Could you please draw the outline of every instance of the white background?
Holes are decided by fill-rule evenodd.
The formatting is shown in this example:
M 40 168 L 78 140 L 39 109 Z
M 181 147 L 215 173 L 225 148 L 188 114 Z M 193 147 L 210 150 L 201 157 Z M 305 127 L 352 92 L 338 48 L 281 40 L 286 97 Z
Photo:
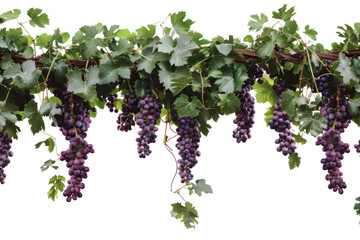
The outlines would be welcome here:
M 309 136 L 306 146 L 297 147 L 302 159 L 300 168 L 290 171 L 285 157 L 278 153 L 274 141 L 278 134 L 266 127 L 263 118 L 266 105 L 256 104 L 256 123 L 252 131 L 254 137 L 246 143 L 237 144 L 231 135 L 235 126 L 232 122 L 233 116 L 222 117 L 213 127 L 208 137 L 202 137 L 200 149 L 202 153 L 198 164 L 193 170 L 196 179 L 203 178 L 212 186 L 214 193 L 200 198 L 195 195 L 190 197 L 184 192 L 184 197 L 195 205 L 200 217 L 195 230 L 186 230 L 181 222 L 170 217 L 171 203 L 182 201 L 180 197 L 170 192 L 170 183 L 175 170 L 174 160 L 162 144 L 164 125 L 160 126 L 158 142 L 151 145 L 153 152 L 147 159 L 138 159 L 136 149 L 136 132 L 123 133 L 116 130 L 116 114 L 112 114 L 107 110 L 101 110 L 89 129 L 87 141 L 93 144 L 96 152 L 89 156 L 87 163 L 90 169 L 82 199 L 68 203 L 61 194 L 55 203 L 47 199 L 48 181 L 58 171 L 50 170 L 41 174 L 40 167 L 45 160 L 55 158 L 55 154 L 49 154 L 43 146 L 39 151 L 33 147 L 36 142 L 46 139 L 46 135 L 40 134 L 33 137 L 26 122 L 19 124 L 22 130 L 12 149 L 15 154 L 5 171 L 7 175 L 6 184 L 0 186 L 0 236 L 1 240 L 26 239 L 185 239 L 294 239 L 359 239 L 360 231 L 359 218 L 353 209 L 355 198 L 360 195 L 360 157 L 353 148 L 345 158 L 342 169 L 348 188 L 342 196 L 328 189 L 320 160 L 324 155 L 320 148 L 314 145 L 315 139 Z M 74 34 L 79 27 L 100 22 L 108 25 L 115 24 L 134 30 L 143 25 L 163 21 L 169 13 L 186 9 L 188 17 L 196 21 L 192 28 L 210 38 L 220 35 L 226 37 L 230 34 L 242 38 L 249 32 L 247 25 L 251 14 L 264 13 L 270 17 L 272 11 L 281 7 L 285 1 L 154 1 L 25 1 L 14 1 L 1 2 L 1 13 L 17 7 L 25 13 L 29 7 L 40 7 L 50 16 L 50 26 L 39 30 L 28 27 L 33 36 L 44 31 L 51 34 L 56 27 Z M 329 48 L 332 41 L 338 41 L 337 26 L 359 22 L 359 1 L 286 1 L 291 6 L 297 6 L 295 18 L 302 30 L 307 23 L 319 32 L 318 40 Z M 353 146 L 360 138 L 358 128 L 352 123 L 343 136 L 343 140 Z M 59 152 L 66 149 L 68 144 L 57 128 L 51 127 L 48 120 L 46 131 L 57 138 Z M 62 161 L 60 173 L 67 177 L 67 169 Z M 174 188 L 181 187 L 178 176 Z M 21 20 L 26 22 L 27 18 L 23 13 Z M 10 23 L 4 26 L 14 26 Z M 173 140 L 172 145 L 176 153 Z

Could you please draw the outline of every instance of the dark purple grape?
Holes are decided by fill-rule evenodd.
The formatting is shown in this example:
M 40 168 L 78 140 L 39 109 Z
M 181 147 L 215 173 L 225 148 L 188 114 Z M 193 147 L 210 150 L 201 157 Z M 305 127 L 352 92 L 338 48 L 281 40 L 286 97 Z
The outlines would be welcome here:
M 7 134 L 0 131 L 0 183 L 3 184 L 5 183 L 6 173 L 5 175 L 4 169 L 10 162 L 9 157 L 12 157 L 14 152 L 10 151 L 11 147 L 12 139 L 9 138 Z
M 179 126 L 176 130 L 179 136 L 177 140 L 176 146 L 179 151 L 179 155 L 182 158 L 178 160 L 179 166 L 178 171 L 179 169 L 179 174 L 181 178 L 181 183 L 189 182 L 193 179 L 193 175 L 190 170 L 198 163 L 197 157 L 201 155 L 200 151 L 198 151 L 201 135 L 196 128 L 196 121 L 188 116 L 179 117 L 176 111 L 172 111 L 172 121 Z

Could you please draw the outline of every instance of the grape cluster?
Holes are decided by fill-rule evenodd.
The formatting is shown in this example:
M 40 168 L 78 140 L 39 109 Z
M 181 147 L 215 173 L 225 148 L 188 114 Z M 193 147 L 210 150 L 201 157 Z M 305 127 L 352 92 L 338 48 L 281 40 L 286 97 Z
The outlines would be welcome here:
M 273 118 L 267 123 L 270 125 L 270 129 L 274 129 L 275 131 L 279 133 L 279 138 L 275 140 L 275 143 L 278 144 L 277 151 L 282 153 L 285 156 L 294 152 L 295 152 L 296 146 L 294 143 L 295 141 L 290 130 L 291 128 L 291 123 L 292 119 L 286 112 L 282 110 L 282 105 L 280 104 L 281 98 L 281 94 L 287 90 L 286 85 L 284 81 L 278 81 L 279 86 L 274 85 L 273 88 L 278 96 L 277 103 L 274 107 Z
M 357 144 L 354 145 L 354 149 L 355 148 L 357 153 L 360 153 L 360 139 Z
M 114 103 L 118 96 L 119 95 L 115 93 L 110 95 L 106 98 L 106 104 L 105 104 L 109 109 L 110 112 L 113 112 L 118 113 L 118 109 L 116 109 Z M 123 83 L 124 79 L 123 77 L 119 77 L 119 79 L 115 81 L 112 85 L 113 89 L 114 89 L 119 85 Z
M 193 175 L 191 172 L 191 168 L 193 168 L 198 162 L 196 158 L 200 156 L 200 151 L 198 151 L 201 135 L 196 128 L 196 121 L 188 116 L 179 117 L 176 111 L 173 111 L 172 115 L 172 119 L 174 123 L 178 125 L 178 127 L 176 130 L 179 136 L 177 140 L 176 146 L 179 151 L 179 155 L 182 158 L 178 160 L 179 166 L 178 171 L 179 169 L 179 174 L 181 178 L 181 183 L 187 182 L 193 180 Z
M 136 124 L 142 129 L 138 132 L 139 136 L 136 140 L 137 142 L 137 150 L 140 158 L 144 158 L 150 154 L 151 152 L 149 145 L 151 143 L 155 143 L 156 139 L 156 131 L 159 129 L 156 125 L 156 120 L 160 119 L 161 107 L 158 100 L 154 94 L 153 94 L 151 89 L 148 89 L 145 98 L 139 99 L 138 103 L 138 107 L 140 111 L 136 117 Z
M 342 165 L 341 160 L 344 158 L 343 153 L 350 153 L 349 144 L 345 143 L 341 140 L 340 131 L 336 129 L 330 129 L 324 132 L 322 136 L 318 136 L 316 143 L 316 145 L 320 145 L 324 148 L 321 149 L 326 153 L 326 157 L 320 160 L 323 165 L 323 170 L 327 170 L 328 174 L 326 175 L 326 179 L 330 182 L 328 186 L 329 189 L 333 189 L 334 192 L 338 191 L 341 195 L 346 187 L 346 183 L 344 182 L 342 177 L 343 173 L 339 170 Z
M 326 157 L 320 160 L 323 165 L 323 169 L 329 171 L 326 176 L 326 180 L 330 181 L 329 189 L 333 189 L 334 192 L 338 191 L 341 195 L 346 187 L 346 185 L 342 177 L 343 173 L 339 170 L 342 165 L 341 161 L 344 157 L 343 155 L 350 152 L 349 144 L 342 141 L 340 134 L 343 133 L 351 121 L 351 116 L 346 111 L 346 106 L 349 100 L 345 97 L 346 91 L 346 85 L 342 83 L 337 86 L 326 82 L 330 78 L 326 75 L 317 80 L 318 89 L 323 95 L 325 102 L 320 108 L 320 112 L 327 122 L 327 128 L 324 129 L 323 135 L 318 137 L 316 145 L 321 145 L 323 146 L 322 150 L 326 153 Z
M 57 117 L 57 121 L 61 131 L 66 139 L 70 141 L 69 148 L 65 151 L 61 152 L 60 160 L 68 162 L 66 166 L 69 168 L 70 179 L 67 181 L 68 185 L 63 194 L 68 202 L 82 197 L 81 189 L 84 189 L 85 185 L 81 180 L 87 178 L 87 173 L 90 169 L 84 165 L 88 153 L 95 153 L 92 145 L 87 143 L 84 139 L 88 136 L 86 134 L 91 122 L 89 110 L 95 111 L 97 110 L 90 106 L 89 102 L 85 101 L 79 97 L 75 96 L 69 91 L 67 89 L 67 85 L 54 91 L 54 95 L 62 101 L 61 112 L 62 110 L 62 115 Z
M 122 106 L 122 113 L 119 114 L 118 117 L 117 121 L 118 125 L 117 129 L 121 131 L 125 131 L 126 132 L 132 129 L 132 126 L 135 126 L 134 115 L 135 114 L 136 114 L 140 111 L 138 107 L 139 98 L 138 97 L 135 92 L 136 91 L 134 91 L 130 93 L 126 93 L 124 96 L 124 103 Z
M 69 169 L 69 174 L 71 178 L 68 181 L 68 185 L 63 194 L 68 202 L 72 200 L 77 200 L 77 198 L 81 198 L 83 194 L 79 191 L 85 188 L 85 184 L 82 183 L 82 179 L 86 179 L 89 168 L 84 165 L 85 161 L 88 157 L 87 158 L 88 153 L 95 153 L 92 145 L 87 143 L 83 138 L 79 137 L 74 137 L 70 139 L 69 148 L 65 151 L 61 152 L 60 161 L 66 161 L 67 165 L 66 165 Z
M 253 127 L 254 122 L 255 106 L 255 99 L 250 94 L 251 89 L 252 91 L 252 87 L 251 85 L 247 85 L 243 87 L 241 92 L 237 91 L 236 93 L 235 91 L 236 96 L 240 99 L 240 106 L 238 110 L 235 114 L 236 114 L 236 118 L 234 119 L 233 123 L 237 125 L 237 127 L 233 132 L 233 137 L 236 139 L 237 143 L 244 142 L 246 142 L 251 136 L 250 132 L 252 127 Z
M 256 68 L 255 74 L 254 77 L 256 81 L 260 84 L 262 84 L 264 80 L 263 80 L 262 76 L 263 77 L 264 70 L 257 64 L 255 64 Z
M 9 157 L 12 157 L 14 152 L 10 151 L 11 147 L 12 139 L 9 138 L 7 134 L 0 131 L 0 183 L 2 184 L 6 183 L 4 181 L 6 177 L 6 175 L 4 171 L 4 169 L 10 162 Z

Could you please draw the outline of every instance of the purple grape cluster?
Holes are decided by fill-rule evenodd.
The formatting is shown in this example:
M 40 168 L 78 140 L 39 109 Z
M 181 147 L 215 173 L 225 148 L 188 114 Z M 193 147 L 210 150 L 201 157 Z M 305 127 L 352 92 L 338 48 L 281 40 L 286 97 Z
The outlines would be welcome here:
M 257 64 L 255 64 L 256 68 L 255 74 L 254 76 L 254 80 L 256 81 L 260 84 L 262 84 L 264 80 L 263 80 L 262 76 L 263 78 L 264 70 Z
M 139 136 L 136 140 L 137 142 L 137 150 L 140 158 L 144 158 L 149 155 L 152 151 L 150 150 L 149 143 L 155 143 L 157 137 L 156 132 L 159 128 L 156 126 L 156 122 L 159 118 L 160 120 L 161 106 L 156 96 L 153 93 L 151 89 L 148 89 L 145 98 L 139 99 L 138 103 L 138 107 L 140 111 L 136 117 L 136 124 L 142 129 L 138 132 Z
M 67 89 L 67 84 L 62 87 L 54 91 L 54 95 L 62 101 L 61 112 L 62 110 L 62 115 L 57 117 L 57 120 L 60 130 L 65 137 L 65 139 L 70 141 L 69 148 L 65 151 L 61 152 L 60 160 L 68 162 L 66 166 L 69 168 L 70 179 L 67 181 L 68 185 L 63 194 L 68 202 L 82 197 L 81 189 L 84 189 L 85 185 L 81 180 L 87 178 L 87 172 L 90 170 L 84 164 L 88 154 L 94 152 L 93 146 L 84 140 L 87 136 L 87 131 L 91 122 L 89 110 L 96 111 L 96 109 L 92 108 L 88 102 L 79 97 L 75 96 L 69 91 Z
M 349 100 L 345 97 L 346 91 L 346 85 L 342 83 L 335 87 L 327 82 L 324 81 L 330 79 L 327 77 L 322 79 L 318 79 L 318 87 L 322 94 L 325 100 L 324 104 L 320 107 L 320 112 L 327 122 L 327 128 L 324 129 L 323 135 L 318 137 L 316 145 L 323 145 L 322 151 L 323 150 L 327 157 L 320 160 L 323 165 L 323 169 L 329 171 L 326 176 L 326 180 L 330 181 L 329 189 L 333 189 L 334 192 L 338 191 L 341 195 L 346 187 L 346 185 L 342 177 L 343 173 L 339 170 L 342 165 L 341 161 L 344 157 L 343 155 L 350 152 L 349 144 L 342 141 L 340 134 L 343 133 L 351 121 L 351 116 L 346 111 L 346 106 Z
M 81 189 L 85 189 L 85 184 L 81 181 L 87 178 L 87 172 L 90 171 L 88 167 L 84 166 L 85 161 L 88 157 L 88 153 L 95 153 L 92 145 L 87 143 L 83 138 L 79 137 L 74 137 L 70 139 L 69 148 L 65 151 L 61 152 L 60 161 L 66 161 L 67 165 L 66 165 L 69 169 L 70 178 L 68 181 L 68 185 L 63 194 L 68 202 L 72 200 L 76 200 L 82 197 Z
M 118 117 L 117 121 L 118 125 L 117 129 L 121 131 L 125 131 L 126 132 L 132 129 L 132 126 L 135 126 L 134 115 L 135 114 L 136 114 L 140 111 L 138 107 L 139 98 L 138 97 L 135 92 L 136 91 L 134 91 L 130 93 L 126 93 L 124 96 L 124 103 L 122 106 L 122 113 L 119 114 Z
M 331 97 L 333 89 L 335 89 L 335 88 L 331 86 L 330 79 L 330 75 L 324 75 L 316 80 L 317 89 L 325 99 Z
M 277 103 L 274 107 L 273 118 L 267 123 L 270 125 L 270 129 L 274 129 L 275 131 L 279 133 L 279 138 L 275 140 L 275 143 L 278 144 L 277 151 L 282 153 L 285 156 L 294 152 L 295 152 L 296 146 L 294 143 L 295 141 L 290 130 L 292 126 L 291 123 L 292 119 L 286 112 L 282 110 L 282 105 L 280 104 L 281 98 L 281 94 L 287 90 L 286 85 L 284 81 L 278 81 L 279 86 L 274 85 L 273 88 L 278 96 Z
M 328 171 L 328 173 L 325 178 L 330 182 L 328 186 L 329 189 L 333 189 L 334 192 L 338 191 L 341 194 L 343 194 L 343 189 L 346 189 L 346 184 L 343 180 L 342 175 L 344 174 L 339 170 L 342 165 L 341 161 L 344 157 L 344 153 L 349 153 L 350 151 L 349 144 L 345 143 L 341 140 L 340 131 L 336 129 L 330 129 L 324 132 L 322 136 L 318 136 L 316 143 L 316 145 L 320 145 L 324 148 L 321 149 L 326 153 L 326 157 L 320 160 L 323 165 L 323 170 Z
M 119 95 L 115 93 L 110 95 L 106 98 L 106 104 L 105 104 L 109 109 L 110 112 L 113 112 L 118 113 L 118 109 L 116 109 L 114 103 L 118 96 Z M 123 83 L 124 79 L 125 78 L 119 77 L 119 79 L 114 82 L 112 86 L 114 90 L 118 85 L 119 85 Z
M 357 153 L 360 153 L 360 139 L 357 144 L 354 145 L 354 149 L 355 148 Z
M 0 183 L 2 184 L 6 183 L 4 181 L 6 177 L 6 175 L 4 171 L 4 169 L 10 162 L 9 157 L 12 157 L 14 152 L 10 151 L 11 147 L 12 139 L 9 138 L 7 134 L 0 131 Z
M 236 112 L 236 117 L 233 122 L 233 123 L 237 125 L 237 127 L 233 132 L 233 137 L 236 139 L 237 143 L 244 142 L 246 142 L 251 136 L 250 132 L 252 127 L 253 127 L 254 122 L 255 106 L 255 99 L 250 94 L 251 89 L 252 91 L 252 86 L 250 85 L 245 85 L 247 86 L 243 86 L 242 90 L 240 93 L 239 91 L 235 92 L 236 96 L 240 99 L 240 103 L 241 103 L 239 108 Z
M 176 111 L 173 111 L 172 116 L 172 121 L 179 126 L 176 130 L 179 136 L 177 140 L 176 146 L 179 151 L 179 155 L 182 158 L 178 160 L 179 166 L 178 171 L 179 169 L 179 174 L 181 178 L 181 183 L 189 182 L 193 179 L 193 175 L 191 172 L 191 168 L 193 168 L 198 162 L 196 158 L 200 156 L 200 151 L 198 151 L 201 135 L 196 128 L 196 121 L 188 116 L 179 117 Z

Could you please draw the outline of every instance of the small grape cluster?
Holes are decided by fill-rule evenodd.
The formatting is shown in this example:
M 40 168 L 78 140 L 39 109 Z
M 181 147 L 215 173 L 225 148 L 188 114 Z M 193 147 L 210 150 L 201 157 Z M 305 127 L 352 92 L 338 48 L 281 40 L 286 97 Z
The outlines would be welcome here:
M 317 89 L 325 99 L 330 98 L 332 94 L 332 89 L 333 91 L 334 87 L 331 87 L 330 79 L 330 75 L 324 75 L 316 80 Z
M 75 96 L 69 91 L 67 89 L 67 84 L 62 87 L 54 91 L 54 95 L 62 101 L 61 112 L 62 110 L 62 115 L 57 117 L 57 121 L 61 131 L 67 140 L 70 141 L 69 148 L 61 153 L 60 161 L 67 161 L 67 166 L 69 170 L 70 179 L 67 181 L 68 185 L 63 194 L 68 202 L 82 197 L 81 189 L 84 189 L 85 185 L 81 180 L 87 178 L 88 167 L 84 166 L 85 161 L 89 153 L 94 153 L 93 146 L 84 140 L 87 136 L 87 131 L 91 122 L 89 111 L 96 111 L 96 109 L 90 106 L 89 102 L 85 101 L 79 97 Z
M 155 143 L 157 137 L 156 132 L 159 129 L 156 125 L 156 120 L 160 119 L 161 107 L 157 98 L 153 93 L 151 89 L 148 89 L 145 98 L 138 100 L 138 107 L 140 111 L 136 117 L 136 124 L 142 129 L 138 132 L 139 136 L 136 140 L 137 142 L 137 150 L 140 158 L 144 158 L 149 155 L 152 151 L 150 150 L 149 143 Z
M 355 148 L 357 153 L 360 153 L 360 139 L 357 144 L 354 145 L 354 149 Z
M 83 194 L 79 191 L 85 188 L 85 184 L 81 181 L 87 178 L 87 173 L 90 169 L 84 165 L 85 161 L 88 157 L 88 153 L 95 153 L 92 145 L 87 143 L 83 138 L 79 137 L 74 137 L 70 139 L 69 148 L 65 151 L 61 152 L 60 161 L 66 161 L 67 165 L 66 165 L 69 169 L 69 174 L 71 178 L 68 181 L 68 185 L 63 194 L 68 202 L 72 200 L 77 200 L 77 198 L 81 198 Z
M 115 93 L 110 95 L 106 98 L 106 104 L 105 104 L 109 109 L 110 112 L 113 112 L 118 113 L 119 110 L 115 107 L 114 103 L 118 96 L 119 95 Z M 119 85 L 123 83 L 124 79 L 123 77 L 119 77 L 119 79 L 114 82 L 112 86 L 114 90 L 118 85 Z
M 344 174 L 339 170 L 342 165 L 341 161 L 344 157 L 344 153 L 349 153 L 350 151 L 349 144 L 345 143 L 341 140 L 340 131 L 336 129 L 330 129 L 324 132 L 322 136 L 318 136 L 316 143 L 316 145 L 320 145 L 324 148 L 321 149 L 326 153 L 326 157 L 320 160 L 323 165 L 323 170 L 327 170 L 328 174 L 326 175 L 326 179 L 330 182 L 328 186 L 329 189 L 333 189 L 334 192 L 338 191 L 341 195 L 346 187 L 346 183 L 343 180 L 342 175 Z
M 260 84 L 262 84 L 264 80 L 263 80 L 262 76 L 263 78 L 264 70 L 257 64 L 255 64 L 256 68 L 255 74 L 254 77 L 255 81 L 256 81 Z
M 287 90 L 286 85 L 284 81 L 278 81 L 279 86 L 274 85 L 273 88 L 278 96 L 277 103 L 274 107 L 273 118 L 268 122 L 270 129 L 274 129 L 275 131 L 279 133 L 279 138 L 275 140 L 275 143 L 278 144 L 277 151 L 282 153 L 285 156 L 292 153 L 296 151 L 296 145 L 294 144 L 295 140 L 292 136 L 292 134 L 290 130 L 292 126 L 291 123 L 292 119 L 286 112 L 282 110 L 282 105 L 280 104 L 281 98 L 281 94 Z
M 135 92 L 136 91 L 134 91 L 130 93 L 126 93 L 124 96 L 124 103 L 122 106 L 122 111 L 123 112 L 118 115 L 117 123 L 118 123 L 117 129 L 121 131 L 125 131 L 126 132 L 132 129 L 132 126 L 135 126 L 134 115 L 135 114 L 136 114 L 140 111 L 138 107 L 139 98 L 138 97 Z
M 250 134 L 251 128 L 252 128 L 254 123 L 255 107 L 255 99 L 250 94 L 251 89 L 252 91 L 252 85 L 248 85 L 243 87 L 241 92 L 237 91 L 236 93 L 235 91 L 236 96 L 240 99 L 240 106 L 238 110 L 235 114 L 236 114 L 236 118 L 234 119 L 233 123 L 237 125 L 237 127 L 233 132 L 233 137 L 236 139 L 237 143 L 244 142 L 246 142 L 250 137 L 251 139 L 251 132 Z
M 9 138 L 7 134 L 0 131 L 0 183 L 3 184 L 5 183 L 6 173 L 5 175 L 4 169 L 10 162 L 9 157 L 12 157 L 14 152 L 10 151 L 11 147 L 12 139 Z
M 201 155 L 200 151 L 198 151 L 201 135 L 196 128 L 196 121 L 188 116 L 179 117 L 176 111 L 172 111 L 172 119 L 174 123 L 178 125 L 178 127 L 176 130 L 179 136 L 177 140 L 176 146 L 179 151 L 179 155 L 182 158 L 178 160 L 179 166 L 178 171 L 179 169 L 179 174 L 181 178 L 181 183 L 188 182 L 193 179 L 193 175 L 190 170 L 198 163 L 197 157 Z

